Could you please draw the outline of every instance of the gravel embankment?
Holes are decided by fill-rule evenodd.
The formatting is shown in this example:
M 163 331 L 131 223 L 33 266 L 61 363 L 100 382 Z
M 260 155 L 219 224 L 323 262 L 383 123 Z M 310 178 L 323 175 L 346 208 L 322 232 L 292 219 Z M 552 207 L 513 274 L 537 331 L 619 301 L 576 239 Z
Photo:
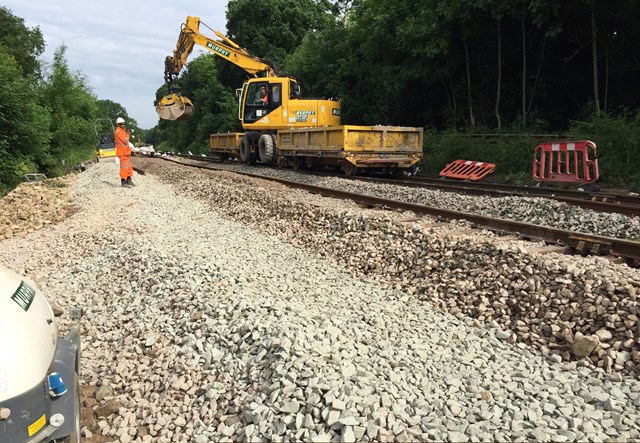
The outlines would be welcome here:
M 138 188 L 121 189 L 112 164 L 98 164 L 80 175 L 75 190 L 80 211 L 58 225 L 0 242 L 0 262 L 30 274 L 59 306 L 84 305 L 82 376 L 85 384 L 97 388 L 84 405 L 97 416 L 85 441 L 294 441 L 365 440 L 392 441 L 519 441 L 628 440 L 640 438 L 640 385 L 637 380 L 592 371 L 590 367 L 552 363 L 523 343 L 509 344 L 510 333 L 461 315 L 453 316 L 419 299 L 419 295 L 456 303 L 478 291 L 489 299 L 499 284 L 508 292 L 518 291 L 553 300 L 558 286 L 568 287 L 586 300 L 603 285 L 614 285 L 603 313 L 593 311 L 593 324 L 606 314 L 616 335 L 619 321 L 609 309 L 637 309 L 621 299 L 639 283 L 637 272 L 596 259 L 530 258 L 533 288 L 514 287 L 503 276 L 519 268 L 526 253 L 515 247 L 489 247 L 483 239 L 449 237 L 457 225 L 427 227 L 399 222 L 398 217 L 266 184 L 248 194 L 249 181 L 227 173 L 205 174 L 157 165 L 154 170 L 162 179 L 176 181 L 174 189 L 151 175 L 136 178 Z M 353 272 L 380 279 L 384 285 L 357 279 L 330 260 L 337 260 Z M 548 290 L 543 285 L 565 274 L 571 262 L 575 278 L 566 277 Z M 591 357 L 615 347 L 604 335 Z M 532 314 L 544 327 L 550 307 Z M 473 300 L 493 311 L 498 300 Z M 413 294 L 388 287 L 390 281 L 400 288 L 415 287 Z M 486 251 L 469 267 L 472 254 L 480 250 Z M 282 241 L 290 239 L 316 253 Z M 637 331 L 637 317 L 628 330 Z M 515 308 L 508 302 L 501 311 Z
M 74 182 L 77 175 L 73 174 L 68 176 L 31 183 L 23 183 L 0 200 L 0 240 L 17 236 L 23 236 L 36 230 L 41 229 L 49 224 L 56 223 L 66 218 L 74 210 L 70 206 L 70 187 Z
M 471 196 L 435 190 L 404 187 L 395 185 L 369 183 L 335 177 L 319 177 L 296 172 L 292 170 L 260 167 L 250 167 L 229 163 L 215 165 L 230 170 L 236 170 L 274 177 L 361 194 L 425 205 L 493 217 L 501 218 L 586 233 L 624 239 L 640 238 L 640 219 L 616 213 L 605 213 L 585 209 L 549 199 L 541 198 Z
M 346 266 L 358 277 L 366 276 L 413 294 L 454 315 L 467 315 L 486 322 L 494 321 L 513 332 L 508 341 L 521 340 L 538 348 L 558 361 L 575 361 L 570 364 L 595 365 L 609 372 L 620 372 L 635 376 L 640 359 L 637 293 L 640 289 L 640 272 L 625 266 L 617 266 L 604 259 L 530 254 L 531 245 L 503 241 L 486 232 L 461 229 L 457 223 L 439 225 L 432 220 L 381 211 L 365 211 L 336 200 L 309 196 L 307 192 L 291 190 L 281 185 L 222 172 L 214 173 L 144 160 L 145 165 L 189 196 L 206 201 L 218 212 L 230 218 L 253 226 L 262 232 L 278 236 Z

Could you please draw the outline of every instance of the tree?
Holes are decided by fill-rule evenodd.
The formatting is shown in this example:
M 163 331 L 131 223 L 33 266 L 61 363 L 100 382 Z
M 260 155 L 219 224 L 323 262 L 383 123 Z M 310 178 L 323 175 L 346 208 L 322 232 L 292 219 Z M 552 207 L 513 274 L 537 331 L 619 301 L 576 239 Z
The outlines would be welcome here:
M 50 172 L 54 172 L 93 156 L 95 141 L 95 137 L 93 124 L 96 117 L 96 99 L 87 83 L 86 78 L 80 73 L 70 73 L 65 56 L 66 46 L 61 44 L 55 51 L 52 65 L 41 87 L 42 98 L 45 105 L 50 109 L 52 117 L 50 131 L 52 135 L 50 150 L 53 157 L 60 160 L 60 164 L 56 160 L 48 165 Z
M 23 77 L 20 67 L 12 55 L 8 54 L 3 47 L 0 47 L 0 76 L 3 80 L 3 93 L 0 102 L 0 170 L 0 190 L 5 190 L 14 186 L 18 183 L 21 175 L 28 172 L 34 172 L 34 165 L 45 161 L 48 157 L 49 128 L 50 116 L 47 110 L 38 104 L 38 96 L 30 79 Z
M 16 61 L 24 76 L 32 76 L 38 80 L 40 77 L 40 71 L 41 67 L 38 58 L 43 52 L 45 47 L 45 43 L 39 27 L 36 27 L 31 29 L 25 26 L 23 19 L 15 16 L 4 6 L 0 6 L 0 47 L 3 47 Z
M 326 0 L 275 0 L 265 1 L 243 0 L 230 0 L 227 7 L 227 24 L 228 36 L 242 47 L 246 48 L 260 57 L 272 60 L 276 65 L 283 67 L 287 55 L 291 53 L 297 48 L 308 31 L 324 29 L 332 19 L 331 13 L 335 8 L 333 4 Z

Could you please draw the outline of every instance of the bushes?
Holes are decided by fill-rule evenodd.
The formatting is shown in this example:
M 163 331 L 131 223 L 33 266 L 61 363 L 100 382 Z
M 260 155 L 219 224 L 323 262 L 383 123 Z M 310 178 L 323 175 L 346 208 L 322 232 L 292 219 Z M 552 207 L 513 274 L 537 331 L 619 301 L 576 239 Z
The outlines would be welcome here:
M 506 136 L 501 134 L 487 134 L 482 136 L 471 136 L 461 133 L 453 133 L 435 135 L 425 134 L 425 154 L 424 158 L 425 172 L 436 175 L 446 164 L 459 159 L 490 162 L 497 165 L 495 174 L 490 176 L 490 180 L 502 180 L 517 183 L 526 183 L 531 182 L 531 174 L 533 150 L 540 141 L 529 135 Z
M 622 113 L 617 116 L 608 116 L 594 117 L 588 122 L 573 122 L 569 131 L 573 139 L 589 139 L 596 143 L 601 177 L 603 182 L 616 186 L 633 187 L 640 187 L 640 112 L 630 114 Z
M 560 140 L 590 140 L 596 143 L 601 177 L 601 184 L 607 186 L 618 186 L 630 188 L 640 188 L 640 112 L 625 115 L 593 117 L 589 122 L 573 122 L 567 135 L 562 138 L 541 138 L 526 134 L 511 136 L 494 133 L 488 133 L 481 136 L 471 136 L 467 134 L 454 132 L 438 134 L 425 134 L 425 154 L 424 158 L 425 172 L 436 175 L 447 163 L 459 159 L 491 162 L 497 165 L 495 174 L 489 176 L 489 180 L 501 180 L 513 183 L 532 184 L 531 172 L 534 149 L 539 143 Z

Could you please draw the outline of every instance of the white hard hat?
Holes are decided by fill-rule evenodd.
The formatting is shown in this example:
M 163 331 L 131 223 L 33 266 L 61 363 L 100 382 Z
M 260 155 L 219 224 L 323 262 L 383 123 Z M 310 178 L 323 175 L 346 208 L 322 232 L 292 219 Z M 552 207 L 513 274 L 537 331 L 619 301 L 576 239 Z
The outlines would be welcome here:
M 122 124 L 120 123 L 124 124 L 125 122 L 125 121 L 122 117 L 118 117 L 116 121 L 116 124 Z

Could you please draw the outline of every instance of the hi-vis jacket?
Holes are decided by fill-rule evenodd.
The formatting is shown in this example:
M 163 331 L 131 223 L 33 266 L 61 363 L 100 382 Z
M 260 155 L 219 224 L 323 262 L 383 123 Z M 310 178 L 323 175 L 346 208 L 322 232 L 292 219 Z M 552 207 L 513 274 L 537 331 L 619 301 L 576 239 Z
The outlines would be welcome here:
M 129 156 L 131 155 L 131 150 L 129 146 L 129 142 L 130 132 L 126 131 L 122 127 L 118 126 L 115 131 L 114 139 L 115 139 L 116 154 L 118 157 Z

